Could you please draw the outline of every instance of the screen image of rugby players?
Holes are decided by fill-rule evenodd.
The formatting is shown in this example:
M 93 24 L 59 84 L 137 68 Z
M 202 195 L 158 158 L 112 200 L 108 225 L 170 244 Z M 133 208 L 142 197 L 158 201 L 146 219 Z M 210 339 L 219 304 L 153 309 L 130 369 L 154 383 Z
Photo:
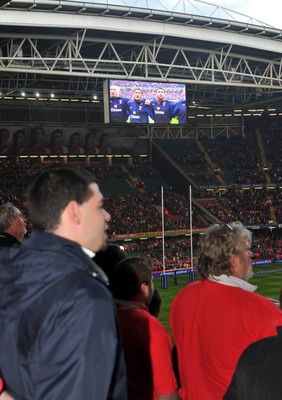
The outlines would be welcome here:
M 186 94 L 185 87 L 183 87 L 181 94 L 182 98 L 177 102 L 174 105 L 172 113 L 172 117 L 177 119 L 178 120 L 178 124 L 186 124 L 187 122 L 187 113 Z
M 125 123 L 127 118 L 126 111 L 126 106 L 129 99 L 120 95 L 120 88 L 116 85 L 111 85 L 110 88 L 110 118 L 112 123 L 118 123 L 116 124 Z
M 151 105 L 154 113 L 154 122 L 157 124 L 170 124 L 170 121 L 172 117 L 173 103 L 170 101 L 165 98 L 165 89 L 161 87 L 159 87 L 156 92 L 155 98 L 151 101 Z
M 128 101 L 126 106 L 127 118 L 128 116 L 127 122 L 135 124 L 148 123 L 154 123 L 153 119 L 154 117 L 153 110 L 151 106 L 150 101 L 143 98 L 143 90 L 140 88 L 135 88 L 134 90 L 133 99 Z

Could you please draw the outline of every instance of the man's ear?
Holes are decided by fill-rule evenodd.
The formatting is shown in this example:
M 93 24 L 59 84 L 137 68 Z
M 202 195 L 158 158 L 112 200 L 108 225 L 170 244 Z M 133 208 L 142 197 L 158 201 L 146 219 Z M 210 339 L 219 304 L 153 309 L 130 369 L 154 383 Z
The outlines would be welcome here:
M 140 291 L 143 293 L 146 293 L 147 288 L 147 284 L 143 282 L 140 287 Z
M 80 224 L 81 218 L 81 212 L 79 204 L 75 201 L 73 200 L 68 203 L 68 204 L 65 208 L 63 212 L 63 213 L 68 220 L 68 221 L 73 223 L 76 224 Z
M 235 255 L 232 255 L 230 258 L 231 272 L 233 276 L 238 276 L 238 272 L 241 264 L 240 265 L 240 261 L 239 256 Z
M 142 283 L 140 287 L 140 290 L 141 294 L 145 297 L 143 298 L 147 298 L 149 293 L 149 285 L 145 283 Z

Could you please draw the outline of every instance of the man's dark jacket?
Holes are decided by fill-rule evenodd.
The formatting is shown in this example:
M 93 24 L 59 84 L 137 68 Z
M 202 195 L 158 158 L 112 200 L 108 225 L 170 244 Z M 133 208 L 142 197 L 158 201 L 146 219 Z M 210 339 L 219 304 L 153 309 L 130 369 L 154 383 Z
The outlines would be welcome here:
M 240 358 L 237 367 L 230 385 L 223 399 L 224 400 L 281 400 L 282 396 L 281 359 L 282 361 L 282 327 L 277 328 L 279 335 L 268 337 L 251 344 L 243 353 Z
M 50 233 L 33 232 L 20 248 L 0 248 L 0 374 L 4 379 L 7 388 L 16 399 L 37 400 L 127 400 L 125 365 L 120 340 L 115 310 L 109 290 L 97 276 L 95 264 L 81 249 L 77 244 Z
M 9 247 L 20 244 L 20 242 L 13 236 L 6 232 L 0 232 L 0 247 L 5 246 L 5 247 Z

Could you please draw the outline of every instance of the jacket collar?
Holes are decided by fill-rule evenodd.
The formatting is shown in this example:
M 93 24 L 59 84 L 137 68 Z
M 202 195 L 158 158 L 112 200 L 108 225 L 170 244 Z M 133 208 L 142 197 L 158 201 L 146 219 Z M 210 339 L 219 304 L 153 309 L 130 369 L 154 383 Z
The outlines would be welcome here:
M 57 252 L 60 254 L 67 252 L 70 259 L 77 260 L 77 266 L 82 264 L 84 269 L 92 276 L 100 280 L 107 285 L 110 284 L 106 275 L 96 263 L 84 252 L 79 244 L 73 241 L 64 238 L 55 234 L 47 232 L 34 230 L 29 238 L 24 242 L 23 247 L 27 249 L 34 249 L 40 251 L 48 251 Z

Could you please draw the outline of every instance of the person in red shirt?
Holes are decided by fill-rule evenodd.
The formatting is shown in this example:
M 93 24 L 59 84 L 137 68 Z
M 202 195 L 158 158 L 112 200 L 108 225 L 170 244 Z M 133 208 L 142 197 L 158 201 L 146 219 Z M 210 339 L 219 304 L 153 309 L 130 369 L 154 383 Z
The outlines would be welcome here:
M 123 259 L 115 266 L 111 275 L 111 283 L 110 287 L 116 302 L 122 337 L 127 369 L 128 389 L 128 400 L 177 400 L 177 385 L 172 366 L 172 345 L 170 337 L 163 325 L 158 320 L 158 319 L 149 313 L 148 307 L 153 296 L 154 288 L 152 281 L 152 268 L 147 259 L 137 257 Z
M 208 228 L 201 238 L 198 265 L 198 270 L 204 279 L 188 285 L 178 293 L 173 302 L 170 315 L 170 325 L 174 336 L 177 352 L 181 386 L 180 396 L 182 400 L 190 399 L 195 400 L 221 400 L 229 385 L 241 354 L 250 344 L 260 339 L 277 334 L 276 328 L 282 324 L 282 312 L 273 302 L 257 294 L 253 293 L 257 288 L 246 281 L 252 276 L 251 257 L 251 233 L 238 222 L 222 225 L 216 224 Z

